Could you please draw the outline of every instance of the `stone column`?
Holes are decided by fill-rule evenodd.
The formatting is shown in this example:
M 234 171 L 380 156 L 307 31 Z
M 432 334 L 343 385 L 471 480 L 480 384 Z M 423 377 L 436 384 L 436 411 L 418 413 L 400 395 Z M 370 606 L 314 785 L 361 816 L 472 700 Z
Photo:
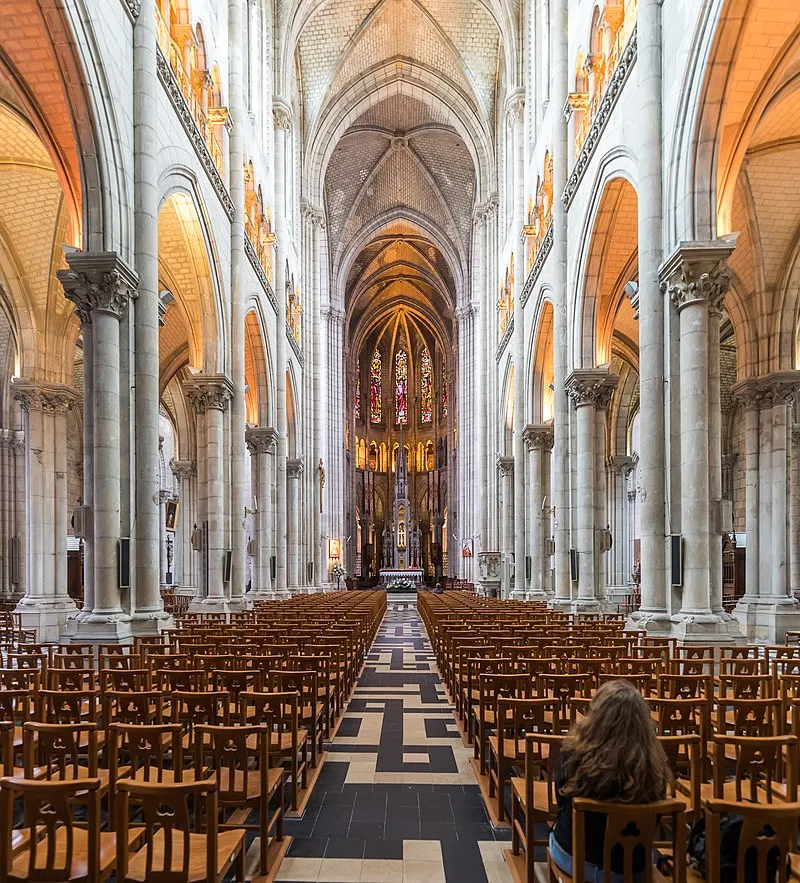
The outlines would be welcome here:
M 158 186 L 158 100 L 161 88 L 158 82 L 156 62 L 156 3 L 144 2 L 135 20 L 133 37 L 134 195 L 135 270 L 138 276 L 138 296 L 136 301 L 134 331 L 135 361 L 135 519 L 131 538 L 135 545 L 135 580 L 131 607 L 132 629 L 137 634 L 154 633 L 167 624 L 160 592 L 160 509 L 158 501 L 159 487 L 159 307 L 158 230 L 159 197 Z
M 793 595 L 796 599 L 800 591 L 800 425 L 794 424 L 791 430 L 791 460 L 790 513 L 790 586 Z
M 783 643 L 786 630 L 800 627 L 800 604 L 794 595 L 789 565 L 790 554 L 788 526 L 795 526 L 787 505 L 795 483 L 789 481 L 787 454 L 787 421 L 788 409 L 800 384 L 800 371 L 785 371 L 749 379 L 734 386 L 732 392 L 744 403 L 746 423 L 746 592 L 732 614 L 746 630 L 748 640 L 769 643 Z M 797 541 L 792 533 L 792 548 Z M 794 480 L 795 465 L 793 461 L 792 470 Z
M 275 291 L 278 304 L 276 352 L 276 430 L 277 434 L 276 453 L 276 490 L 277 566 L 276 589 L 284 592 L 287 587 L 287 490 L 286 475 L 287 443 L 286 382 L 287 359 L 286 354 L 287 339 L 286 294 L 286 258 L 289 248 L 289 232 L 286 226 L 286 211 L 289 189 L 287 185 L 287 155 L 291 147 L 292 115 L 290 106 L 276 97 L 273 102 L 273 112 L 275 155 L 275 192 L 274 213 L 276 226 L 277 246 L 275 250 Z
M 565 204 L 561 196 L 565 191 L 570 160 L 567 119 L 563 114 L 555 113 L 552 138 L 553 150 L 553 247 L 550 259 L 553 263 L 554 401 L 553 500 L 555 508 L 555 605 L 569 606 L 571 602 L 570 561 L 569 557 L 570 539 L 569 441 L 569 405 L 566 389 L 568 368 L 567 347 L 567 324 L 568 304 L 567 281 L 567 213 Z M 567 48 L 568 22 L 568 0 L 551 0 L 551 23 L 552 81 L 550 99 L 559 108 L 566 104 L 569 94 L 570 67 Z
M 91 322 L 92 400 L 92 468 L 92 550 L 94 581 L 92 611 L 85 610 L 76 635 L 76 639 L 115 642 L 128 640 L 131 636 L 130 617 L 123 612 L 119 583 L 118 552 L 120 533 L 120 320 L 131 298 L 136 296 L 138 280 L 135 273 L 113 252 L 98 253 L 76 252 L 68 256 L 69 269 L 56 272 L 68 299 L 75 303 L 83 327 Z
M 270 566 L 270 560 L 273 548 L 273 532 L 274 522 L 272 510 L 273 466 L 277 436 L 274 428 L 263 428 L 249 429 L 246 434 L 246 442 L 250 451 L 253 476 L 252 486 L 258 505 L 255 522 L 257 552 L 252 591 L 259 595 L 271 595 L 273 590 Z
M 312 216 L 312 256 L 311 271 L 312 307 L 311 314 L 313 365 L 311 383 L 313 407 L 313 442 L 315 470 L 313 481 L 312 555 L 313 565 L 313 586 L 318 589 L 330 580 L 327 573 L 327 552 L 323 534 L 324 486 L 327 475 L 324 440 L 323 399 L 322 391 L 324 371 L 327 363 L 322 346 L 323 336 L 321 326 L 320 306 L 321 302 L 321 277 L 323 270 L 321 263 L 321 241 L 325 234 L 325 221 L 323 212 L 317 209 Z
M 16 574 L 12 574 L 13 597 L 24 597 L 28 588 L 28 576 L 25 564 L 29 542 L 26 518 L 26 504 L 28 489 L 28 484 L 25 457 L 25 436 L 24 431 L 12 432 L 9 441 L 14 455 L 13 466 L 15 490 L 15 513 L 14 517 L 15 527 L 15 535 L 18 539 L 17 550 L 17 559 L 15 563 Z
M 608 557 L 607 583 L 617 596 L 627 593 L 632 566 L 629 560 L 628 548 L 629 544 L 627 510 L 628 506 L 627 495 L 627 477 L 633 467 L 632 457 L 623 455 L 610 456 L 606 461 L 607 469 L 607 490 L 609 522 L 611 531 L 612 548 Z
M 248 605 L 245 595 L 246 579 L 246 558 L 245 511 L 248 506 L 246 491 L 245 435 L 246 421 L 245 401 L 244 310 L 244 275 L 247 262 L 245 250 L 244 133 L 246 117 L 242 50 L 248 52 L 242 18 L 247 14 L 247 0 L 228 0 L 228 41 L 234 51 L 228 53 L 228 94 L 231 128 L 228 147 L 231 201 L 234 209 L 231 225 L 231 376 L 233 391 L 230 404 L 230 519 L 232 566 L 229 593 L 233 609 L 240 609 Z
M 166 502 L 171 499 L 171 492 L 165 489 L 159 490 L 160 540 L 160 570 L 159 579 L 162 586 L 166 586 L 167 556 Z
M 722 591 L 712 584 L 712 578 L 721 578 L 721 569 L 712 568 L 711 556 L 721 552 L 720 533 L 720 501 L 712 499 L 711 460 L 712 429 L 709 412 L 710 364 L 710 312 L 721 310 L 730 281 L 726 260 L 734 247 L 728 240 L 704 243 L 682 243 L 661 267 L 662 287 L 678 310 L 680 326 L 681 513 L 683 537 L 683 597 L 680 613 L 673 621 L 673 631 L 684 640 L 708 640 L 724 642 L 732 639 L 726 619 L 712 609 L 714 594 Z
M 553 429 L 549 424 L 535 425 L 529 424 L 525 429 L 524 438 L 527 446 L 529 471 L 528 491 L 529 497 L 528 522 L 529 547 L 531 558 L 531 577 L 528 600 L 545 601 L 549 595 L 549 563 L 550 557 L 547 553 L 547 544 L 549 539 L 550 483 L 550 469 L 549 458 L 553 443 Z
M 514 522 L 513 504 L 514 498 L 514 479 L 515 463 L 513 457 L 497 457 L 497 463 L 500 479 L 500 541 L 501 563 L 501 591 L 503 597 L 508 597 L 510 589 L 510 583 L 512 567 L 511 557 L 515 547 L 512 534 Z M 514 563 L 523 568 L 522 572 L 524 577 L 524 561 Z
M 26 533 L 29 538 L 26 561 L 19 564 L 26 567 L 28 592 L 18 603 L 17 611 L 22 614 L 23 627 L 36 629 L 40 641 L 58 641 L 68 616 L 75 613 L 75 605 L 67 594 L 67 566 L 66 415 L 75 403 L 76 395 L 72 388 L 54 384 L 35 384 L 23 380 L 13 382 L 14 397 L 20 403 L 25 421 L 25 465 L 29 490 Z
M 637 16 L 639 67 L 639 93 L 638 160 L 639 178 L 637 184 L 638 201 L 639 327 L 641 424 L 645 431 L 641 432 L 639 473 L 642 488 L 641 517 L 641 607 L 634 621 L 649 631 L 665 631 L 670 627 L 667 614 L 666 493 L 664 304 L 659 285 L 659 267 L 663 259 L 662 152 L 662 57 L 661 0 L 640 0 Z
M 206 543 L 202 551 L 201 571 L 205 570 L 207 589 L 206 594 L 196 609 L 206 612 L 228 612 L 229 604 L 224 582 L 224 570 L 226 553 L 224 523 L 225 508 L 223 478 L 224 415 L 233 392 L 231 382 L 223 375 L 197 375 L 186 382 L 186 393 L 205 429 L 205 468 L 204 472 L 205 486 L 202 496 L 205 500 Z
M 289 459 L 286 464 L 287 474 L 287 505 L 288 527 L 287 560 L 287 586 L 290 591 L 295 591 L 300 587 L 301 549 L 299 540 L 300 510 L 300 479 L 304 469 L 302 459 Z
M 595 597 L 605 603 L 607 598 L 606 561 L 610 546 L 609 514 L 607 506 L 608 485 L 606 480 L 607 416 L 613 393 L 618 384 L 618 376 L 609 375 L 595 405 L 595 445 L 594 534 L 595 538 L 594 571 Z
M 473 308 L 476 320 L 475 348 L 470 358 L 475 370 L 474 419 L 473 425 L 475 436 L 473 471 L 469 479 L 474 484 L 473 495 L 473 530 L 475 534 L 473 545 L 474 552 L 489 550 L 487 511 L 488 507 L 486 470 L 488 461 L 486 391 L 488 362 L 486 357 L 487 325 L 489 298 L 486 285 L 486 274 L 487 250 L 486 246 L 487 226 L 487 213 L 482 205 L 475 210 L 473 232 L 474 241 L 472 271 L 473 275 Z
M 170 460 L 170 468 L 178 483 L 178 494 L 179 506 L 175 537 L 175 560 L 173 581 L 176 590 L 183 594 L 196 595 L 198 590 L 197 573 L 197 555 L 192 546 L 192 535 L 198 520 L 196 497 L 196 487 L 197 471 L 195 462 L 191 460 L 174 460 Z
M 512 341 L 514 372 L 514 416 L 513 420 L 514 442 L 514 542 L 515 572 L 513 598 L 524 599 L 527 588 L 526 581 L 525 443 L 523 437 L 526 417 L 525 406 L 526 373 L 524 351 L 524 309 L 521 296 L 525 273 L 524 247 L 520 247 L 516 256 L 513 289 L 514 304 L 513 309 L 514 328 Z M 522 231 L 524 222 L 525 180 L 524 93 L 520 91 L 513 94 L 506 105 L 506 111 L 512 131 L 512 145 L 514 176 L 514 192 L 512 233 L 522 238 L 517 242 L 524 242 Z
M 576 483 L 576 549 L 578 557 L 578 595 L 574 606 L 578 610 L 595 609 L 598 605 L 599 590 L 596 547 L 597 485 L 600 477 L 597 473 L 597 422 L 594 409 L 606 409 L 619 379 L 602 368 L 574 370 L 567 380 L 567 391 L 575 406 L 577 426 Z

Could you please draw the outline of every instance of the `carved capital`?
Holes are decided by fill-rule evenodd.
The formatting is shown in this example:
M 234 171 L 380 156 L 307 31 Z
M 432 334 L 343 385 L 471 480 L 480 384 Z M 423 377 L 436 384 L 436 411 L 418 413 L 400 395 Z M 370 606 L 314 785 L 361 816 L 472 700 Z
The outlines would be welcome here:
M 513 457 L 498 456 L 496 462 L 497 467 L 502 477 L 508 477 L 513 474 L 514 466 L 514 461 Z
M 177 480 L 181 482 L 188 478 L 196 475 L 196 464 L 194 460 L 179 460 L 172 458 L 169 463 L 171 471 Z
M 272 111 L 274 128 L 282 130 L 287 132 L 291 131 L 293 123 L 292 111 L 290 106 L 281 101 L 274 101 Z
M 277 433 L 275 429 L 271 427 L 259 427 L 246 430 L 245 439 L 248 449 L 251 454 L 265 453 L 269 454 L 275 452 L 277 441 Z
M 679 311 L 691 304 L 706 304 L 711 311 L 722 311 L 725 296 L 730 286 L 731 273 L 726 261 L 736 245 L 734 240 L 718 240 L 709 242 L 682 242 L 660 268 L 661 287 Z
M 554 443 L 554 431 L 552 425 L 546 424 L 535 425 L 529 424 L 523 429 L 523 439 L 525 442 L 528 450 L 552 450 Z
M 758 410 L 776 405 L 792 405 L 800 391 L 800 371 L 782 371 L 744 380 L 734 385 L 731 389 L 731 394 L 739 400 L 745 409 L 754 409 Z
M 296 458 L 291 458 L 286 461 L 287 476 L 291 479 L 299 479 L 304 470 L 304 467 L 302 459 Z
M 590 405 L 600 410 L 607 409 L 619 381 L 618 376 L 612 374 L 605 368 L 597 368 L 595 369 L 583 369 L 572 372 L 566 382 L 566 392 L 577 408 Z
M 231 382 L 225 375 L 197 375 L 185 382 L 184 387 L 188 399 L 197 413 L 201 414 L 210 409 L 225 411 L 233 395 L 233 387 Z
M 505 107 L 508 123 L 511 127 L 522 120 L 524 115 L 524 109 L 525 105 L 524 92 L 519 91 L 514 93 L 507 99 Z
M 613 475 L 620 475 L 627 476 L 634 467 L 634 462 L 633 457 L 622 455 L 608 457 L 606 461 L 606 465 L 609 472 Z
M 125 312 L 129 299 L 137 297 L 138 291 L 138 278 L 135 272 L 113 252 L 74 252 L 67 255 L 68 270 L 57 270 L 57 276 L 63 287 L 66 298 L 75 304 L 76 310 L 82 324 L 91 323 L 93 313 L 101 312 L 110 313 L 119 319 Z
M 77 404 L 78 396 L 75 390 L 70 387 L 56 384 L 38 384 L 23 380 L 15 380 L 12 384 L 14 398 L 24 411 L 39 410 L 49 414 L 65 414 Z

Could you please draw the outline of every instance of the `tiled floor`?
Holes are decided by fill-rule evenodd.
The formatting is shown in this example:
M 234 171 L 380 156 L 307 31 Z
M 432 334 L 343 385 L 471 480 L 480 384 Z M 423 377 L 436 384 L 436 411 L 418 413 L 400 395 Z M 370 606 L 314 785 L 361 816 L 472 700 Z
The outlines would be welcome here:
M 341 726 L 329 749 L 328 758 L 302 819 L 287 821 L 287 831 L 294 839 L 276 877 L 280 881 L 365 881 L 499 883 L 512 880 L 502 854 L 511 833 L 491 828 L 469 761 L 471 750 L 464 748 L 415 604 L 391 598 L 388 611 Z

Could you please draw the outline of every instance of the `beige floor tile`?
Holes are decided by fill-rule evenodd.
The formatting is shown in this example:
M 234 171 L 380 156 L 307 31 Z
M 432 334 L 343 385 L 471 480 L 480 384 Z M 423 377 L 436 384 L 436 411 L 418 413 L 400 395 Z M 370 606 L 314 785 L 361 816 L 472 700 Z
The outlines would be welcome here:
M 441 844 L 439 841 L 427 840 L 405 840 L 403 843 L 403 861 L 435 861 L 442 862 L 442 855 Z
M 363 863 L 361 859 L 323 859 L 321 865 L 317 879 L 321 883 L 357 883 L 361 878 L 362 865 Z
M 403 861 L 403 883 L 445 883 L 445 877 L 443 865 L 439 862 L 425 861 Z
M 364 859 L 362 865 L 360 883 L 402 883 L 403 879 L 403 862 L 396 860 L 382 860 Z
M 513 878 L 505 859 L 504 852 L 510 845 L 506 842 L 495 842 L 483 841 L 478 843 L 487 877 L 489 883 L 508 883 Z
M 285 880 L 294 881 L 301 883 L 316 881 L 320 870 L 322 859 L 316 858 L 293 858 L 289 857 L 283 859 L 276 877 L 276 881 L 281 881 Z

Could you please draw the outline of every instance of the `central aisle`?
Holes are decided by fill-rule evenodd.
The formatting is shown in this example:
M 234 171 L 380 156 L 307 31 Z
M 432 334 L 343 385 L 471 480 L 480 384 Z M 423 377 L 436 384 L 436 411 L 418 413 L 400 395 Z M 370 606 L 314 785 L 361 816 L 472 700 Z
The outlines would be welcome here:
M 510 838 L 510 831 L 494 831 L 490 824 L 469 761 L 472 752 L 463 745 L 415 604 L 392 600 L 338 732 L 328 748 L 327 759 L 302 819 L 285 824 L 293 841 L 276 877 L 280 881 L 363 881 L 409 883 L 474 883 L 506 883 L 512 879 L 501 853 Z

